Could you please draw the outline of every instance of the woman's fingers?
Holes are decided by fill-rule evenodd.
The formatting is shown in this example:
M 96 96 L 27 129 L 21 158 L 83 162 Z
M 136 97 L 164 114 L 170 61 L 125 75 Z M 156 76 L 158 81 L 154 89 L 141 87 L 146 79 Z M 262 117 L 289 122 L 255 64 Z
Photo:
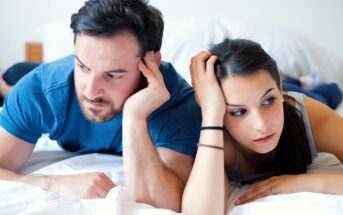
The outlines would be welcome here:
M 215 69 L 214 67 L 216 62 L 218 58 L 217 56 L 213 55 L 206 61 L 206 75 L 213 80 L 214 77 L 215 79 Z
M 235 203 L 238 204 L 242 204 L 253 201 L 259 198 L 266 197 L 264 196 L 272 195 L 271 191 L 271 187 L 272 188 L 276 186 L 273 182 L 273 178 L 270 178 L 263 181 L 259 182 L 254 185 L 245 193 L 240 197 L 239 197 Z
M 206 70 L 206 61 L 211 57 L 212 53 L 207 51 L 202 51 L 191 59 L 190 71 L 191 73 L 192 79 L 195 78 L 196 78 L 200 75 L 204 74 Z

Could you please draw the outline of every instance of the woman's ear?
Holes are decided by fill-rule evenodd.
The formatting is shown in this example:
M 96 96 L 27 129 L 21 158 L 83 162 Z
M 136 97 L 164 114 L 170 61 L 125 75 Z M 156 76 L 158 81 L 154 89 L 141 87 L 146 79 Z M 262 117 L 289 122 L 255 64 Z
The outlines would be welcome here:
M 155 61 L 158 66 L 160 65 L 161 61 L 161 52 L 159 51 L 157 52 L 155 52 L 154 55 Z
M 279 75 L 280 79 L 280 92 L 283 93 L 283 85 L 284 81 L 283 83 L 283 78 L 281 74 Z

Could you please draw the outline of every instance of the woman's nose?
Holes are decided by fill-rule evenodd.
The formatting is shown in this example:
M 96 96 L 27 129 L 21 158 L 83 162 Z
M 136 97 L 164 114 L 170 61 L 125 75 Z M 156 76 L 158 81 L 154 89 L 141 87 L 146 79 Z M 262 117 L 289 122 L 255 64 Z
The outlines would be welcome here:
M 254 129 L 258 131 L 263 133 L 267 131 L 268 127 L 268 119 L 266 119 L 266 116 L 260 111 L 254 111 L 252 120 L 253 126 Z

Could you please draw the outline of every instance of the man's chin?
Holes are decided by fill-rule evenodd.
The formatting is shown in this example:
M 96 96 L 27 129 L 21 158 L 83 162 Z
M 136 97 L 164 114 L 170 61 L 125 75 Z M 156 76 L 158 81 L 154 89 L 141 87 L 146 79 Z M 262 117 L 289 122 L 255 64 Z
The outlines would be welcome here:
M 93 122 L 99 123 L 103 123 L 107 122 L 116 117 L 119 113 L 117 112 L 112 112 L 103 114 L 97 113 L 95 113 L 91 111 L 84 111 L 83 113 L 86 119 Z

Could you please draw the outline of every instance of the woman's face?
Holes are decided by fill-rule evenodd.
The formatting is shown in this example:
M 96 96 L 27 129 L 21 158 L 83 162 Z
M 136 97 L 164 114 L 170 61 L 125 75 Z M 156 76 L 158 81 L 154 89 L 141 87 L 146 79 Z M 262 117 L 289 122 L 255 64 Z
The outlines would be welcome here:
M 233 138 L 237 141 L 241 149 L 250 154 L 264 154 L 274 150 L 279 141 L 283 128 L 284 123 L 283 100 L 282 92 L 278 87 L 275 81 L 266 70 L 260 70 L 250 75 L 233 77 L 231 76 L 225 78 L 222 82 L 222 89 L 224 94 L 226 105 L 226 112 L 224 122 L 225 126 L 228 130 Z

